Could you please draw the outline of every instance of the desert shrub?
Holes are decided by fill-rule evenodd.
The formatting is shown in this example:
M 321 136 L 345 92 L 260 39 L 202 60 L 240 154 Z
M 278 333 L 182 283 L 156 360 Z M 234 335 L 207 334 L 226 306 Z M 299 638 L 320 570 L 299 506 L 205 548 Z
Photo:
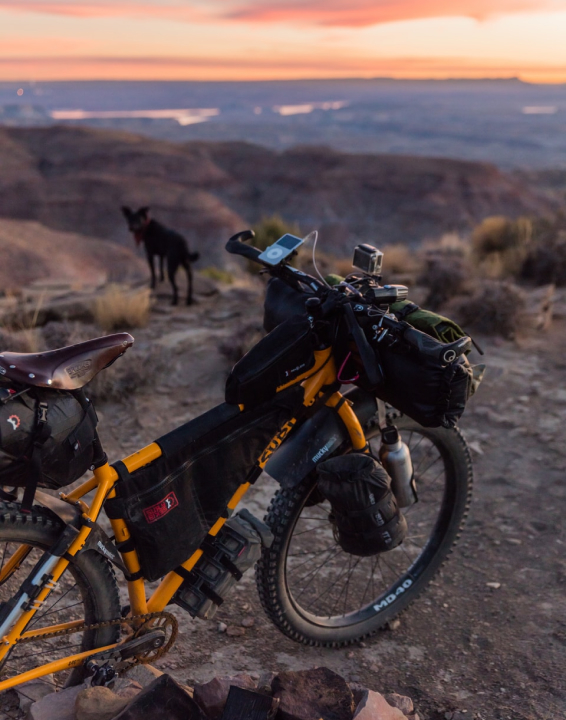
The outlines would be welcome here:
M 526 293 L 510 281 L 483 280 L 479 282 L 473 294 L 469 296 L 455 299 L 450 306 L 450 314 L 468 331 L 475 330 L 482 333 L 501 336 L 508 339 L 513 338 L 521 323 L 526 306 Z
M 132 290 L 127 290 L 115 284 L 110 284 L 105 290 L 101 296 L 96 299 L 94 306 L 94 315 L 95 323 L 102 329 L 107 331 L 127 329 L 146 326 L 149 320 L 150 302 L 150 289 Z
M 232 284 L 234 281 L 233 275 L 228 271 L 222 269 L 215 266 L 209 266 L 199 270 L 199 274 L 209 279 L 217 282 L 221 282 L 225 284 Z
M 540 218 L 535 221 L 533 231 L 533 242 L 521 269 L 521 277 L 534 283 L 540 285 L 553 283 L 559 286 L 566 286 L 566 216 L 561 213 L 553 218 Z
M 403 244 L 402 243 L 384 246 L 382 249 L 384 253 L 383 266 L 383 275 L 388 278 L 393 275 L 396 276 L 414 276 L 422 271 L 422 259 L 416 251 Z
M 417 281 L 421 285 L 427 287 L 427 295 L 424 303 L 426 307 L 432 310 L 438 309 L 454 296 L 465 294 L 469 291 L 473 271 L 468 260 L 459 252 L 448 251 L 439 249 L 426 251 L 423 270 Z
M 140 343 L 128 351 L 125 356 L 109 367 L 101 371 L 87 386 L 87 395 L 96 402 L 128 400 L 139 389 L 156 384 L 161 374 L 167 371 L 167 352 L 161 345 L 144 345 Z
M 474 229 L 471 240 L 473 257 L 479 268 L 481 273 L 490 278 L 502 278 L 517 277 L 520 272 L 529 250 L 533 234 L 533 226 L 531 220 L 523 218 L 513 221 L 503 216 L 487 217 Z
M 527 256 L 523 264 L 521 275 L 524 279 L 529 280 L 538 285 L 554 283 L 558 286 L 566 286 L 566 236 L 558 238 L 546 245 L 544 244 L 537 245 Z

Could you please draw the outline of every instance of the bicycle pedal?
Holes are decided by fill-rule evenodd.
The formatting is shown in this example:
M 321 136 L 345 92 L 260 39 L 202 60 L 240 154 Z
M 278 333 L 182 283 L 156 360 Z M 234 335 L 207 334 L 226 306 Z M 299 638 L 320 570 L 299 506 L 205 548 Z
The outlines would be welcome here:
M 108 662 L 101 666 L 99 666 L 95 661 L 89 661 L 85 666 L 87 673 L 91 678 L 91 686 L 107 686 L 114 681 L 117 673 L 112 665 Z

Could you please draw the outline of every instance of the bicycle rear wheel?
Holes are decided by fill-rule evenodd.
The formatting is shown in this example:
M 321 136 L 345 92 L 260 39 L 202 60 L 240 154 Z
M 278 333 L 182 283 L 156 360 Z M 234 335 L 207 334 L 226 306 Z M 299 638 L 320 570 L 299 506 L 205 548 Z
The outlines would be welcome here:
M 395 423 L 411 452 L 419 498 L 417 503 L 403 510 L 409 527 L 408 536 L 402 544 L 393 550 L 370 557 L 359 557 L 347 554 L 338 546 L 329 518 L 330 506 L 317 489 L 314 473 L 292 490 L 279 490 L 274 497 L 265 520 L 276 537 L 271 548 L 264 551 L 256 570 L 256 579 L 261 602 L 270 620 L 285 634 L 297 641 L 311 645 L 338 646 L 351 643 L 375 632 L 409 605 L 430 582 L 454 546 L 466 516 L 471 495 L 472 477 L 471 458 L 465 441 L 457 429 L 425 428 L 402 416 Z M 374 422 L 365 431 L 376 457 L 380 442 L 379 426 Z
M 62 623 L 75 621 L 93 624 L 120 618 L 120 603 L 116 580 L 110 564 L 96 552 L 88 551 L 81 554 L 70 563 L 56 587 L 49 595 L 44 606 L 36 612 L 25 631 L 31 631 Z M 21 513 L 19 504 L 2 502 L 0 506 L 0 570 L 8 565 L 9 560 L 23 543 L 31 548 L 21 565 L 0 584 L 0 603 L 6 602 L 16 593 L 44 551 L 57 540 L 65 526 L 50 510 L 35 506 L 30 514 Z M 115 626 L 48 638 L 40 638 L 16 644 L 0 666 L 0 681 L 60 658 L 113 643 L 119 638 L 120 628 Z M 43 681 L 53 685 L 53 691 L 63 685 L 72 685 L 82 682 L 85 670 L 81 666 L 71 670 L 63 671 L 52 677 L 48 676 Z

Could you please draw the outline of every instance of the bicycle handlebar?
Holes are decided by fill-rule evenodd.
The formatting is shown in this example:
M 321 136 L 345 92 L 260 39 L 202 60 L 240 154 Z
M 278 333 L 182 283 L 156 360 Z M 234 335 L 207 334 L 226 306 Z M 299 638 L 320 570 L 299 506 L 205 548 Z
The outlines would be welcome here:
M 254 261 L 258 261 L 258 258 L 261 253 L 259 249 L 249 245 L 245 245 L 244 241 L 251 239 L 255 236 L 254 230 L 248 229 L 232 236 L 228 241 L 225 247 L 226 251 L 232 254 L 240 255 Z
M 383 314 L 380 326 L 386 327 L 421 354 L 441 363 L 448 364 L 470 349 L 472 345 L 471 337 L 466 336 L 451 343 L 443 343 L 412 327 L 406 322 L 401 323 Z M 248 229 L 233 235 L 226 244 L 226 250 L 232 254 L 240 255 L 267 267 L 271 274 L 280 278 L 296 290 L 300 290 L 300 285 L 307 286 L 318 296 L 327 296 L 329 289 L 314 277 L 283 264 L 279 266 L 270 266 L 258 260 L 262 250 L 243 243 L 255 237 L 254 231 Z M 376 385 L 382 381 L 383 374 L 375 353 L 368 341 L 349 302 L 341 303 L 351 335 L 355 342 L 370 383 Z

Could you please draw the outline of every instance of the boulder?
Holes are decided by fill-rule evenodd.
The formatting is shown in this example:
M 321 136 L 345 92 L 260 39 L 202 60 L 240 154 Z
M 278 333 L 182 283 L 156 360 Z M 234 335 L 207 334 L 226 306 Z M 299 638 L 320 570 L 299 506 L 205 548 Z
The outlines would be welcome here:
M 119 696 L 107 687 L 101 686 L 93 686 L 83 690 L 76 696 L 75 705 L 76 720 L 111 720 L 117 715 L 127 706 L 131 699 Z
M 403 714 L 407 716 L 411 715 L 414 711 L 414 705 L 412 700 L 410 697 L 401 695 L 397 693 L 389 693 L 384 696 L 388 704 L 399 709 Z
M 68 688 L 47 695 L 31 705 L 28 712 L 28 720 L 75 720 L 75 702 L 78 695 L 87 685 L 83 684 Z
M 252 690 L 256 688 L 256 683 L 248 674 L 240 674 L 235 676 L 228 676 L 216 677 L 207 683 L 201 684 L 195 684 L 194 693 L 194 698 L 207 716 L 213 719 L 218 718 L 222 715 L 230 690 L 231 685 L 244 689 Z
M 380 693 L 368 689 L 357 707 L 354 716 L 354 720 L 405 720 L 405 715 L 397 707 L 392 707 Z
M 278 717 L 282 720 L 335 720 L 352 720 L 354 708 L 354 702 L 352 692 L 343 677 L 324 667 L 303 671 L 278 673 L 271 684 L 274 697 L 280 700 Z
M 52 674 L 43 678 L 39 678 L 20 685 L 15 688 L 19 701 L 20 710 L 26 714 L 31 704 L 50 694 L 54 693 L 55 688 Z
M 114 720 L 146 720 L 156 718 L 160 720 L 205 720 L 197 704 L 183 688 L 170 676 L 166 674 L 162 674 L 140 692 Z

